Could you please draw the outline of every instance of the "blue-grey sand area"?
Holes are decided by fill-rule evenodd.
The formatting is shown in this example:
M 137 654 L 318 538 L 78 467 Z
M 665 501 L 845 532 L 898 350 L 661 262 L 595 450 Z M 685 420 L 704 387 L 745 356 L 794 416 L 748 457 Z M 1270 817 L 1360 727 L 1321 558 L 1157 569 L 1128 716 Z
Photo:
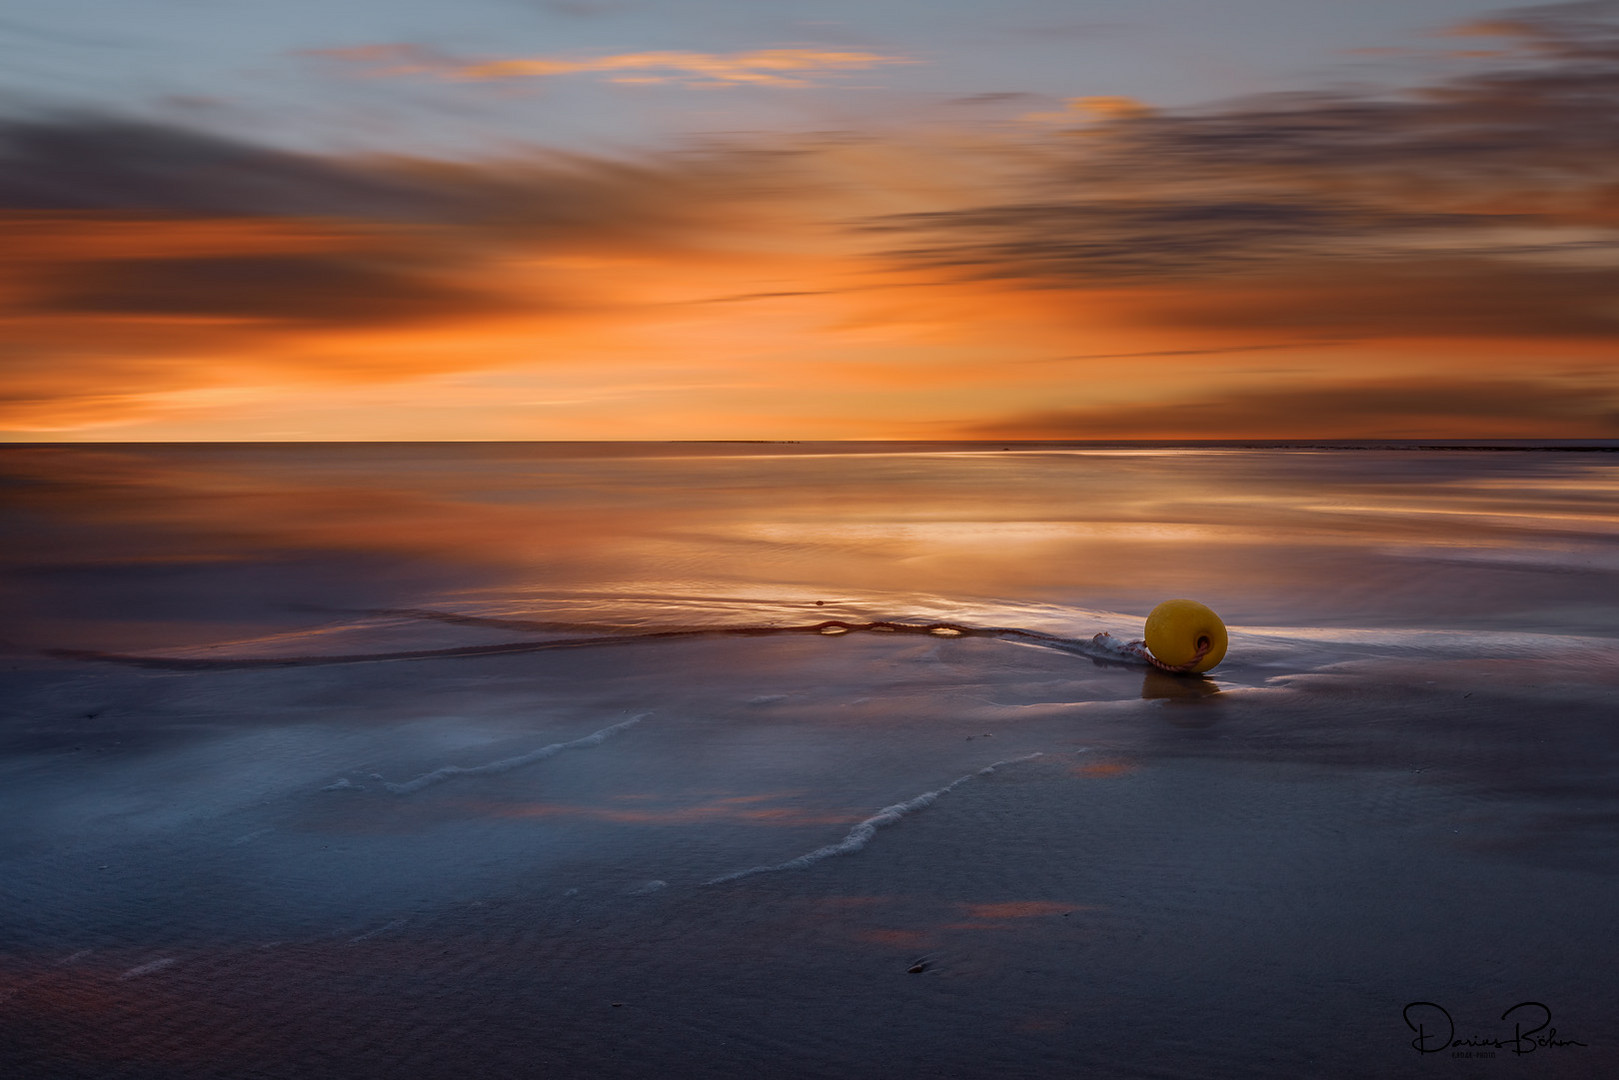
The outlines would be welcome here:
M 1248 1077 L 1609 1076 L 1619 1074 L 1619 938 L 1613 916 L 1619 869 L 1619 458 L 1601 448 L 926 446 L 7 447 L 0 788 L 0 1076 L 153 1080 L 252 1077 Z M 1231 651 L 1207 677 L 1164 674 L 1093 635 L 1133 638 L 1157 600 L 1199 598 L 1226 618 Z

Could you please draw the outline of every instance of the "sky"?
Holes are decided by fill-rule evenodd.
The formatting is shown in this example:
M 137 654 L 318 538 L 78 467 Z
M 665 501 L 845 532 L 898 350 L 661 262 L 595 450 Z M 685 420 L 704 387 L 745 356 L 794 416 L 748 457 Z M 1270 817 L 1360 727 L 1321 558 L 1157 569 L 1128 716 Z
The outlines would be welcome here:
M 1619 438 L 1619 1 L 1505 7 L 1471 0 L 862 0 L 458 0 L 9 0 L 0 23 L 0 439 L 11 441 L 622 439 Z

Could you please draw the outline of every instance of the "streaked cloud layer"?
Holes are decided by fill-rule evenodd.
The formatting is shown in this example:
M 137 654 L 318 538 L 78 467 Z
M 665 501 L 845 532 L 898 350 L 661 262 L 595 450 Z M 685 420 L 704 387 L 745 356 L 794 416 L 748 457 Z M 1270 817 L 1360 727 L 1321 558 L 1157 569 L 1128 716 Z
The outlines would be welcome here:
M 419 47 L 407 45 L 384 45 L 310 51 L 314 55 L 362 65 L 369 73 L 380 76 L 432 75 L 443 78 L 475 81 L 551 77 L 586 73 L 602 75 L 618 82 L 653 83 L 681 80 L 687 85 L 718 85 L 746 83 L 777 87 L 809 87 L 814 81 L 840 73 L 911 61 L 906 58 L 867 52 L 780 48 L 725 54 L 676 51 L 633 52 L 591 57 L 517 57 L 471 61 L 453 59 Z
M 1594 397 L 1580 388 L 1549 385 L 1527 377 L 1478 380 L 1456 375 L 1449 378 L 1390 378 L 1374 381 L 1345 380 L 1298 388 L 1219 393 L 1196 399 L 1145 404 L 1125 408 L 1056 410 L 999 418 L 980 429 L 983 437 L 1050 439 L 1115 438 L 1243 438 L 1246 431 L 1265 430 L 1277 438 L 1310 438 L 1325 430 L 1343 438 L 1422 438 L 1450 428 L 1461 417 L 1489 426 L 1499 438 L 1535 438 L 1548 429 L 1619 433 L 1619 397 Z
M 1619 3 L 1595 2 L 1479 12 L 1430 31 L 1426 42 L 1482 42 L 1474 57 L 1448 57 L 1419 81 L 1257 94 L 1168 107 L 1127 94 L 868 92 L 866 111 L 835 126 L 768 127 L 609 153 L 508 139 L 474 154 L 322 148 L 296 148 L 196 120 L 99 108 L 15 110 L 0 122 L 0 428 L 16 438 L 1520 437 L 1619 437 Z M 745 114 L 747 93 L 813 96 L 856 73 L 933 71 L 941 89 L 954 86 L 937 53 L 848 38 L 843 44 L 493 53 L 456 44 L 308 45 L 296 55 L 403 86 L 547 86 L 578 78 L 635 80 L 615 93 L 679 94 L 722 86 Z M 612 13 L 593 9 L 566 17 L 593 25 Z

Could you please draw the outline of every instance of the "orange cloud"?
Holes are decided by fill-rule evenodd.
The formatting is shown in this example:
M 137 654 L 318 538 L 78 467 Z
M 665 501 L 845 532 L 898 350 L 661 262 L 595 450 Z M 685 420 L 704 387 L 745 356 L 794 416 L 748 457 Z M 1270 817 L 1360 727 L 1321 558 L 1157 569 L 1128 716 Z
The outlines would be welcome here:
M 293 398 L 307 385 L 367 385 L 563 361 L 575 355 L 642 352 L 630 310 L 654 333 L 678 305 L 754 288 L 757 272 L 789 267 L 798 256 L 757 251 L 781 213 L 747 190 L 771 172 L 771 161 L 721 153 L 641 164 L 556 156 L 474 165 L 409 161 L 351 162 L 283 153 L 153 125 L 76 120 L 64 123 L 13 123 L 0 137 L 11 152 L 0 172 L 0 198 L 17 208 L 0 212 L 0 334 L 13 359 L 0 376 L 0 426 L 45 433 L 215 413 L 245 404 L 231 395 Z M 541 400 L 576 396 L 551 390 L 530 395 Z
M 1564 436 L 1611 433 L 1619 320 L 1619 165 L 1603 140 L 1619 102 L 1619 31 L 1594 29 L 1592 8 L 1511 14 L 1539 34 L 1535 59 L 1399 94 L 1299 93 L 1155 114 L 1128 98 L 1073 99 L 1064 131 L 1035 136 L 1002 128 L 755 138 L 718 147 L 613 159 L 532 151 L 472 162 L 296 153 L 174 127 L 76 116 L 0 121 L 0 425 L 21 440 L 64 431 L 80 438 L 572 439 L 1041 437 Z M 345 50 L 346 62 L 481 77 L 569 74 L 721 80 L 812 78 L 903 58 L 806 50 L 533 58 L 474 65 L 402 45 Z
M 1107 96 L 1093 96 L 1070 99 L 1067 103 L 1071 109 L 1103 119 L 1138 118 L 1153 115 L 1155 111 L 1152 107 L 1136 99 L 1124 96 L 1111 95 Z
M 1469 20 L 1440 31 L 1444 36 L 1465 37 L 1497 37 L 1526 38 L 1542 36 L 1534 23 L 1504 18 Z
M 712 84 L 748 84 L 796 88 L 810 86 L 814 77 L 887 65 L 916 63 L 912 58 L 867 52 L 780 48 L 723 54 L 685 51 L 647 51 L 578 58 L 524 57 L 469 62 L 453 60 L 415 46 L 390 44 L 326 50 L 310 50 L 311 54 L 371 66 L 373 75 L 433 74 L 443 78 L 472 81 L 548 77 L 587 73 L 607 73 L 619 82 L 658 82 L 693 79 Z
M 1132 97 L 1112 95 L 1071 98 L 1066 100 L 1062 111 L 1051 111 L 1028 113 L 1021 117 L 1024 121 L 1054 123 L 1099 122 L 1139 119 L 1153 115 L 1156 109 Z
M 645 72 L 643 78 L 657 79 L 694 76 L 723 83 L 750 83 L 782 87 L 801 87 L 809 85 L 806 75 L 864 69 L 886 64 L 915 63 L 908 58 L 870 53 L 783 48 L 728 54 L 664 51 L 621 54 L 577 60 L 538 58 L 522 58 L 482 62 L 459 67 L 452 73 L 455 77 L 474 80 L 562 75 L 584 72 Z

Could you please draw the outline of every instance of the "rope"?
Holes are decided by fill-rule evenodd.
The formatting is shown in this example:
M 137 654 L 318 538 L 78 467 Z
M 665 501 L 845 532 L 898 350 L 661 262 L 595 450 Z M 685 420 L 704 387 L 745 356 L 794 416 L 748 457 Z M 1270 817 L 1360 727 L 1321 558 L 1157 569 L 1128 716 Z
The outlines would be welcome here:
M 273 668 L 459 658 L 530 653 L 661 640 L 730 636 L 746 637 L 791 634 L 833 635 L 854 632 L 869 632 L 959 637 L 984 637 L 1021 640 L 1036 645 L 1071 652 L 1083 650 L 1083 642 L 1040 631 L 1009 627 L 981 627 L 945 621 L 917 623 L 883 619 L 866 622 L 830 619 L 815 623 L 780 626 L 740 626 L 696 627 L 633 632 L 613 631 L 606 627 L 591 628 L 608 632 L 579 637 L 360 654 L 288 655 L 269 657 L 146 656 L 71 649 L 46 649 L 43 654 L 62 659 L 108 662 L 153 669 L 188 670 Z M 1105 631 L 1094 636 L 1090 643 L 1110 657 L 1090 656 L 1094 661 L 1127 655 L 1168 673 L 1185 674 L 1207 655 L 1212 644 L 1204 638 L 1193 658 L 1183 665 L 1168 665 L 1153 656 L 1142 641 L 1120 643 Z M 575 624 L 491 618 L 409 609 L 393 609 L 380 613 L 467 625 L 530 630 L 585 629 Z
M 1174 674 L 1189 674 L 1195 666 L 1208 655 L 1212 648 L 1212 642 L 1208 637 L 1202 637 L 1192 659 L 1180 665 L 1170 665 L 1155 657 L 1147 648 L 1143 640 L 1132 641 L 1123 646 L 1124 650 L 1144 660 L 1159 670 Z

